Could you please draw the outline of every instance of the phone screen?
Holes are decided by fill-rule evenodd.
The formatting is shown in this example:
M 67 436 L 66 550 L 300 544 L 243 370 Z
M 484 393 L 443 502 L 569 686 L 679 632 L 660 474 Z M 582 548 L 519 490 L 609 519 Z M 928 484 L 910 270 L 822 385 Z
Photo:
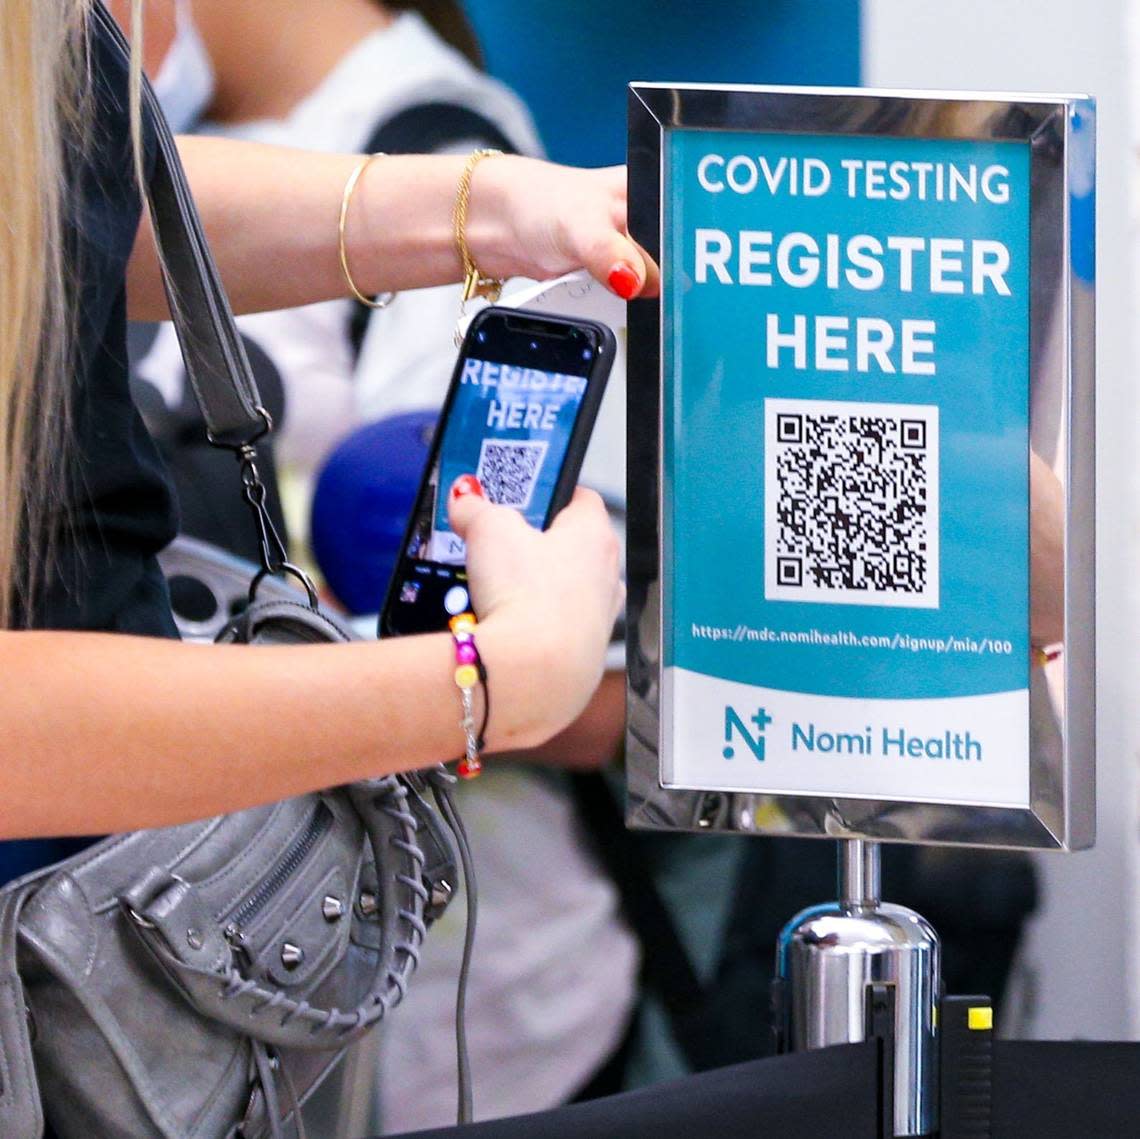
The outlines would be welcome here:
M 428 477 L 420 493 L 385 609 L 384 634 L 446 629 L 448 617 L 469 610 L 465 545 L 448 524 L 447 497 L 453 483 L 460 475 L 475 474 L 488 501 L 517 509 L 537 529 L 546 526 L 560 492 L 565 492 L 564 467 L 585 408 L 595 411 L 599 399 L 589 397 L 592 383 L 603 384 L 610 364 L 603 340 L 592 327 L 500 316 L 486 318 L 471 331 L 460 359 L 433 450 Z

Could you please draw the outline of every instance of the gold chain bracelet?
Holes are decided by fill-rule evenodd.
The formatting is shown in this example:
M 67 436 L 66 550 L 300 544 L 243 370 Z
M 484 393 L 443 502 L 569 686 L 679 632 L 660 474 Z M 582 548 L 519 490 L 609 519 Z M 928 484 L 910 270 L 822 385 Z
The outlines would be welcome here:
M 466 303 L 474 297 L 480 297 L 494 303 L 499 299 L 503 285 L 501 279 L 486 276 L 479 270 L 469 249 L 466 237 L 467 217 L 473 172 L 480 161 L 486 157 L 501 156 L 502 150 L 482 148 L 474 151 L 469 155 L 459 178 L 453 212 L 453 222 L 455 246 L 463 268 L 464 278 L 461 300 L 460 317 L 464 315 Z

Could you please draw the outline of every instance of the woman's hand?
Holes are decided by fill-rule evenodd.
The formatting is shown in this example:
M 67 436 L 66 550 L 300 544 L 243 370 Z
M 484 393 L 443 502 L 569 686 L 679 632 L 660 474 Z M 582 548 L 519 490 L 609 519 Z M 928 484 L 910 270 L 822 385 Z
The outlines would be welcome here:
M 493 707 L 510 711 L 506 718 L 493 711 L 489 727 L 489 744 L 495 751 L 538 745 L 570 724 L 584 709 L 602 677 L 605 651 L 626 593 L 619 577 L 619 545 L 598 494 L 581 488 L 545 533 L 534 529 L 513 509 L 488 503 L 472 477 L 456 480 L 467 492 L 450 494 L 449 515 L 452 527 L 466 542 L 470 590 L 479 621 L 478 644 L 487 666 Z
M 659 288 L 659 272 L 654 262 L 627 233 L 626 168 L 578 169 L 527 158 L 503 156 L 481 162 L 473 173 L 467 232 L 469 246 L 480 269 L 494 276 L 524 275 L 544 280 L 583 267 L 627 301 L 635 296 L 655 296 Z

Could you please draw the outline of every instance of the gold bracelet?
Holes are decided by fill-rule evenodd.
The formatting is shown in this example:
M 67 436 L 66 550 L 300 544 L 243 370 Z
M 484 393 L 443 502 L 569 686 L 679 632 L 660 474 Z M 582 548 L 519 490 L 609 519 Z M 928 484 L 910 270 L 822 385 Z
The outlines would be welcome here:
M 474 297 L 484 298 L 494 304 L 499 298 L 503 285 L 502 279 L 484 276 L 475 264 L 466 240 L 466 226 L 472 176 L 475 168 L 483 158 L 503 155 L 501 150 L 484 148 L 473 151 L 469 156 L 460 175 L 453 212 L 454 238 L 457 252 L 463 268 L 464 280 L 461 298 L 461 317 L 465 309 L 466 303 Z
M 376 298 L 372 298 L 363 293 L 356 284 L 349 269 L 346 236 L 348 212 L 353 194 L 362 175 L 372 161 L 385 156 L 383 152 L 377 152 L 362 157 L 354 168 L 346 182 L 342 194 L 338 224 L 338 249 L 341 268 L 350 291 L 357 300 L 371 309 L 382 309 L 388 306 L 394 298 L 395 294 L 391 292 L 379 294 Z

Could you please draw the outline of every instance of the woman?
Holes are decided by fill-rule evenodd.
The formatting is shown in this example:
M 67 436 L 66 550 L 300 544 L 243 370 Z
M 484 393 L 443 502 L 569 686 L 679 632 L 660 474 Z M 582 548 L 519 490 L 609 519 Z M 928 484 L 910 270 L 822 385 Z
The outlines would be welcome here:
M 139 225 L 125 71 L 107 42 L 95 36 L 85 75 L 87 0 L 7 0 L 0 46 L 6 117 L 0 136 L 0 214 L 9 222 L 0 249 L 0 402 L 4 426 L 0 455 L 6 498 L 0 553 L 4 624 L 35 626 L 0 634 L 0 659 L 11 682 L 0 697 L 6 756 L 0 783 L 0 837 L 83 834 L 162 825 L 236 809 L 367 775 L 429 764 L 460 750 L 446 635 L 297 651 L 186 647 L 161 640 L 173 630 L 154 554 L 173 534 L 172 505 L 159 462 L 127 395 L 123 346 L 126 314 L 152 320 L 164 314 L 160 273 L 147 223 Z M 537 744 L 573 722 L 591 697 L 620 598 L 616 547 L 599 501 L 581 492 L 546 534 L 531 531 L 516 514 L 465 495 L 452 500 L 454 526 L 468 541 L 472 592 L 482 616 L 477 637 L 496 699 L 487 745 L 501 751 Z M 183 158 L 231 297 L 239 311 L 289 306 L 346 294 L 337 254 L 336 211 L 358 156 L 316 155 L 212 139 L 193 139 L 182 144 Z M 655 269 L 624 233 L 624 182 L 619 170 L 585 172 L 505 156 L 479 163 L 472 180 L 467 241 L 485 274 L 548 276 L 581 265 L 636 292 L 653 285 Z M 348 217 L 348 243 L 355 283 L 368 293 L 453 281 L 461 271 L 449 220 L 463 158 L 391 158 L 372 163 L 361 178 Z

